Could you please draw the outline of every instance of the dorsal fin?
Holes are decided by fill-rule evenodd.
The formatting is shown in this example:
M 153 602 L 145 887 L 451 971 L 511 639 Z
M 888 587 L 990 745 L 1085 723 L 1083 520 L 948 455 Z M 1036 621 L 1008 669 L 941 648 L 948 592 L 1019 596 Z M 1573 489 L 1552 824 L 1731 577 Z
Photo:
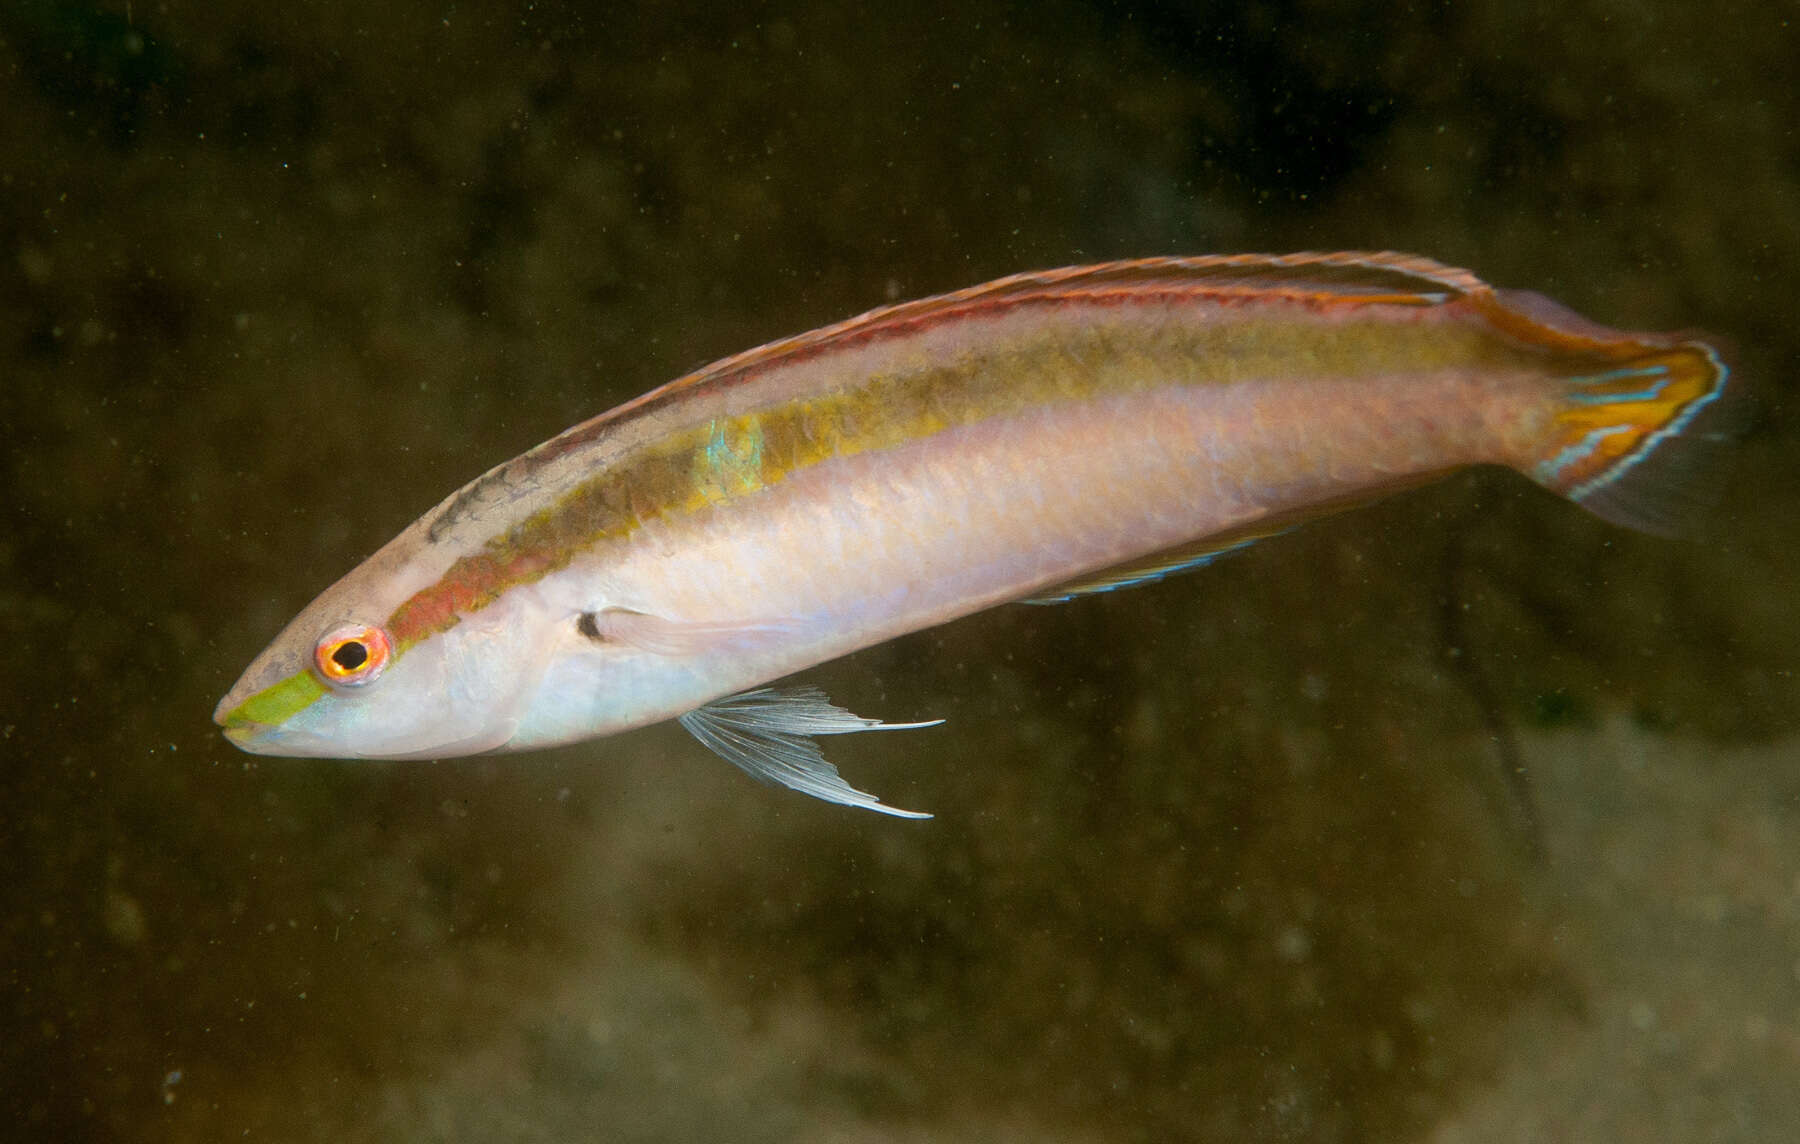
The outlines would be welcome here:
M 1325 297 L 1351 302 L 1435 305 L 1458 297 L 1491 293 L 1493 289 L 1470 272 L 1417 256 L 1393 252 L 1308 252 L 1284 255 L 1254 254 L 1152 257 L 1022 273 L 945 294 L 879 307 L 847 320 L 764 345 L 721 360 L 643 396 L 640 401 L 754 367 L 791 354 L 808 352 L 845 339 L 905 330 L 922 321 L 937 320 L 953 312 L 1039 298 L 1059 298 L 1150 291 L 1158 288 L 1219 296 L 1278 295 Z
M 1165 287 L 1199 293 L 1328 295 L 1346 300 L 1435 302 L 1492 290 L 1472 273 L 1417 256 L 1391 252 L 1352 252 L 1154 257 L 1023 273 L 951 293 L 873 310 L 849 322 L 905 320 L 918 316 L 912 312 L 1045 294 L 1056 295 Z

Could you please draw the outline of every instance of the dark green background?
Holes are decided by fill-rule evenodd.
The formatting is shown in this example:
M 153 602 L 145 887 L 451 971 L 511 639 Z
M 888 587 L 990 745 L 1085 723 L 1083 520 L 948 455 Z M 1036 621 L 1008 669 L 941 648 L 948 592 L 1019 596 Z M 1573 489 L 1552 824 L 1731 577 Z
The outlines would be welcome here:
M 1800 273 L 1800 44 L 1792 5 L 1609 2 L 732 5 L 12 2 L 0 16 L 0 871 L 0 1117 L 36 1139 L 1041 1140 L 1528 1138 L 1773 1139 L 1800 1131 L 1800 768 L 1793 379 Z M 1621 533 L 1505 474 L 1472 474 L 1279 540 L 1176 583 L 1054 609 L 1006 608 L 809 674 L 853 710 L 946 728 L 831 746 L 852 782 L 937 819 L 896 823 L 757 787 L 670 728 L 536 756 L 393 765 L 250 759 L 218 739 L 208 713 L 242 666 L 309 597 L 461 482 L 566 426 L 712 358 L 879 304 L 1030 268 L 1133 255 L 1312 248 L 1414 249 L 1628 327 L 1700 326 L 1729 337 L 1764 409 L 1706 538 L 1676 543 Z M 1535 831 L 1500 775 L 1510 751 L 1530 767 L 1542 821 Z

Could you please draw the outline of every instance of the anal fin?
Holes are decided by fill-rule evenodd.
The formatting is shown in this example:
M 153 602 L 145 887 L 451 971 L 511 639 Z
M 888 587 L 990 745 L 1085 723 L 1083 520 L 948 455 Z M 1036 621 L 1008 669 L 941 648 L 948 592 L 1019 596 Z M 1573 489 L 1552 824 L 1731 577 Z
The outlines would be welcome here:
M 1259 541 L 1286 533 L 1307 523 L 1373 502 L 1393 494 L 1435 481 L 1451 470 L 1446 469 L 1394 475 L 1371 486 L 1301 506 L 1270 512 L 1248 522 L 1177 547 L 1088 574 L 1024 598 L 1019 602 L 1036 605 L 1062 603 L 1080 597 L 1157 582 L 1167 577 L 1207 566 L 1222 557 L 1245 549 Z
M 1149 558 L 1116 566 L 1052 588 L 1022 600 L 1025 604 L 1044 605 L 1063 603 L 1079 597 L 1109 592 L 1161 581 L 1167 577 L 1207 566 L 1220 558 L 1242 550 L 1262 539 L 1288 530 L 1293 525 L 1284 525 L 1247 533 L 1240 531 L 1156 554 Z

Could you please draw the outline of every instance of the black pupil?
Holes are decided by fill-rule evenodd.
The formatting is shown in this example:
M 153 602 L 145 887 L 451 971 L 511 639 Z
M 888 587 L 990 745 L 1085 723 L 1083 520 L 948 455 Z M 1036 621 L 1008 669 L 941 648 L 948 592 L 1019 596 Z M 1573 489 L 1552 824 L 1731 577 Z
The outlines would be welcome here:
M 341 668 L 347 671 L 355 670 L 368 661 L 368 652 L 363 642 L 351 640 L 340 644 L 330 655 L 331 660 Z

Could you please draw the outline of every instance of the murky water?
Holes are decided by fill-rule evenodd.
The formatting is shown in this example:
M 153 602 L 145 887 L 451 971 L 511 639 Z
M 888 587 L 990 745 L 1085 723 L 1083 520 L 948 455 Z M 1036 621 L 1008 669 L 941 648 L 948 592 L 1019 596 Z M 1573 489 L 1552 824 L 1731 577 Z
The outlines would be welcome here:
M 5 1117 L 31 1139 L 554 1140 L 1782 1139 L 1800 1136 L 1800 571 L 1791 393 L 1800 256 L 1800 99 L 1787 75 L 1800 46 L 1786 5 L 1601 4 L 1004 6 L 589 12 L 586 5 L 100 5 L 29 0 L 0 15 L 0 419 L 6 438 L 0 565 L 1 1088 Z M 309 597 L 463 480 L 574 422 L 713 357 L 869 307 L 1030 267 L 1138 254 L 1315 247 L 1417 249 L 1626 326 L 1701 326 L 1731 337 L 1767 401 L 1708 538 L 1685 544 L 1620 533 L 1504 474 L 1473 474 L 1301 532 L 1171 584 L 1052 609 L 1007 608 L 860 655 L 810 676 L 856 711 L 949 721 L 935 731 L 833 745 L 851 780 L 937 818 L 900 823 L 757 787 L 670 727 L 535 756 L 386 765 L 256 759 L 233 752 L 207 718 L 238 670 Z M 1502 770 L 1527 769 L 1536 826 Z

